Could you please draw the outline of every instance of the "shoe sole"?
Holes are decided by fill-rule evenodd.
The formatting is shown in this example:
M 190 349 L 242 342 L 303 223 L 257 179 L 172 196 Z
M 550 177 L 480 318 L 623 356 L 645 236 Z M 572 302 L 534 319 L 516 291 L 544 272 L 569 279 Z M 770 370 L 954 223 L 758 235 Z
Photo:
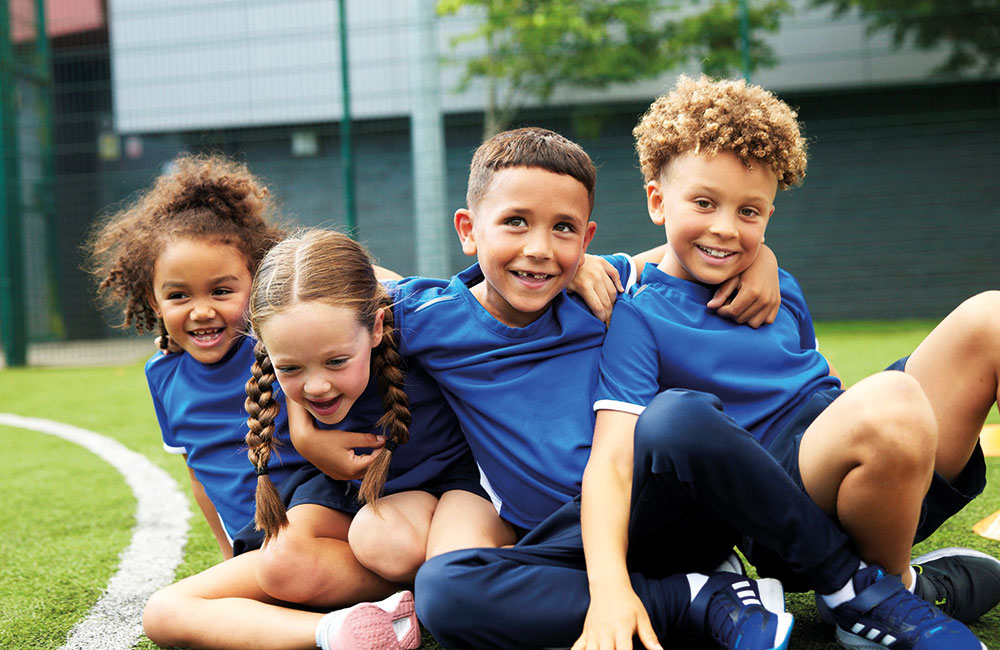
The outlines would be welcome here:
M 761 603 L 765 608 L 774 613 L 785 613 L 785 596 L 782 584 L 779 580 L 771 578 L 763 578 L 755 581 L 760 595 Z
M 785 612 L 781 612 L 777 614 L 778 621 L 777 622 L 776 641 L 779 643 L 771 649 L 773 650 L 788 650 L 792 630 L 794 626 L 794 618 L 792 614 Z
M 836 639 L 842 646 L 856 650 L 870 650 L 872 649 L 885 650 L 885 646 L 879 643 L 871 641 L 842 629 L 836 626 Z M 987 646 L 980 640 L 981 650 L 988 650 Z
M 910 564 L 920 564 L 942 558 L 947 557 L 957 557 L 961 556 L 970 557 L 976 557 L 992 561 L 1000 567 L 1000 560 L 993 556 L 976 550 L 958 547 L 947 547 L 926 553 L 911 560 Z
M 794 623 L 794 616 L 785 611 L 785 596 L 783 586 L 779 580 L 771 578 L 764 578 L 755 580 L 761 601 L 764 608 L 777 615 L 777 627 L 775 639 L 776 644 L 769 650 L 787 650 L 789 644 Z

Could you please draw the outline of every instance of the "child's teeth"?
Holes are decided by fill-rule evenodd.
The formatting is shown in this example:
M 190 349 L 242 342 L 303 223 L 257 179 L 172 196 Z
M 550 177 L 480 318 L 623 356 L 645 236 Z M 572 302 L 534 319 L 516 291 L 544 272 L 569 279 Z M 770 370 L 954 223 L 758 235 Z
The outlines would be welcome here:
M 730 255 L 730 253 L 724 251 L 720 251 L 703 247 L 701 247 L 701 251 L 702 250 L 711 256 L 719 258 L 726 257 Z

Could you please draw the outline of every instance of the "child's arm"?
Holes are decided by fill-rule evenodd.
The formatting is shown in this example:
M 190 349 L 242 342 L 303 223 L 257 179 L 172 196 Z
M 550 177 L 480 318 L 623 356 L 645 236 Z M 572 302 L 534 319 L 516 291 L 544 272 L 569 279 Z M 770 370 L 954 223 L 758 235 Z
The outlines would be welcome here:
M 221 520 L 214 505 L 200 482 L 196 477 L 194 471 L 188 466 L 189 473 L 193 495 L 219 545 L 224 560 L 230 559 L 232 555 L 232 548 L 225 531 Z M 183 455 L 186 463 L 187 454 Z
M 295 449 L 308 461 L 325 474 L 336 480 L 350 480 L 362 478 L 370 465 L 381 452 L 385 442 L 385 436 L 368 433 L 359 433 L 317 428 L 308 412 L 300 405 L 287 399 L 290 438 Z M 355 454 L 355 448 L 373 448 L 372 454 Z
M 573 646 L 573 650 L 620 648 L 630 648 L 633 636 L 637 634 L 645 647 L 654 650 L 661 648 L 645 608 L 632 588 L 626 565 L 631 488 L 633 469 L 633 438 L 637 415 L 621 411 L 599 410 L 597 416 L 591 456 L 584 473 L 582 491 L 582 532 L 591 599 L 582 634 Z
M 733 278 L 719 286 L 715 294 L 706 306 L 712 309 L 716 309 L 718 314 L 742 324 L 757 328 L 766 323 L 772 323 L 777 316 L 781 303 L 780 287 L 778 277 L 778 266 L 776 256 L 766 245 L 761 245 L 754 263 L 739 276 Z

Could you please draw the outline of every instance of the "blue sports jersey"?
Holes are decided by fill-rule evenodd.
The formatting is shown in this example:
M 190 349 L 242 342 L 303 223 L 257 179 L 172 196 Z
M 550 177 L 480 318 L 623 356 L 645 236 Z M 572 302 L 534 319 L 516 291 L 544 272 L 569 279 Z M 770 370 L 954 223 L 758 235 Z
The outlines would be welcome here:
M 818 390 L 841 387 L 838 379 L 829 375 L 829 365 L 817 350 L 812 320 L 798 282 L 787 271 L 779 270 L 782 303 L 775 323 L 754 329 L 727 319 L 705 306 L 715 290 L 702 284 L 672 277 L 652 265 L 646 265 L 641 284 L 628 295 L 622 296 L 615 308 L 602 354 L 600 379 L 593 408 L 640 413 L 657 393 L 672 388 L 686 388 L 714 394 L 722 400 L 726 412 L 767 447 L 786 422 Z
M 247 414 L 243 406 L 246 398 L 245 384 L 254 360 L 254 340 L 241 338 L 222 360 L 214 364 L 204 364 L 185 353 L 164 355 L 158 351 L 146 362 L 145 371 L 164 442 L 164 448 L 170 453 L 187 454 L 187 462 L 215 507 L 230 539 L 255 515 L 256 474 L 248 458 L 244 438 L 247 431 Z M 270 476 L 277 485 L 292 472 L 306 463 L 290 444 L 283 395 L 275 382 L 275 398 L 282 408 L 275 422 L 275 437 L 283 443 L 270 461 Z
M 604 324 L 589 311 L 579 298 L 561 292 L 542 316 L 525 328 L 514 328 L 497 321 L 476 299 L 468 288 L 484 280 L 477 263 L 448 281 L 411 277 L 395 283 L 396 301 L 394 313 L 404 355 L 415 357 L 439 385 L 460 420 L 487 488 L 501 516 L 518 526 L 530 529 L 580 492 L 583 470 L 589 457 L 593 430 L 593 414 L 590 399 L 597 380 L 600 349 L 606 331 Z M 635 282 L 634 264 L 627 255 L 608 256 L 627 285 Z
M 407 363 L 404 389 L 408 397 L 412 421 L 409 427 L 410 440 L 393 451 L 388 477 L 384 489 L 386 495 L 414 489 L 430 484 L 467 464 L 474 473 L 474 462 L 458 421 L 432 378 L 415 363 Z M 375 425 L 385 412 L 378 392 L 376 378 L 373 374 L 365 390 L 352 406 L 348 414 L 340 423 L 329 425 L 314 420 L 318 428 L 364 433 L 382 433 Z M 353 481 L 357 486 L 362 481 Z

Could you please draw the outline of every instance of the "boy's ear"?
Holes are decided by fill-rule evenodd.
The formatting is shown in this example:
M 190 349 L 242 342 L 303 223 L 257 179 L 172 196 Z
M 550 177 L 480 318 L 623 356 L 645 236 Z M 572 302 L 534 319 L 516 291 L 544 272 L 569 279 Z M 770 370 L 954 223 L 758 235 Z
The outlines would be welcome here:
M 596 233 L 597 223 L 590 220 L 587 224 L 584 234 L 583 249 L 584 254 L 593 239 Z
M 477 253 L 474 231 L 472 220 L 473 216 L 471 211 L 466 208 L 462 208 L 456 211 L 454 218 L 454 224 L 462 246 L 463 253 L 469 256 L 475 256 Z
M 386 307 L 381 307 L 376 311 L 372 332 L 372 343 L 371 347 L 374 349 L 381 343 L 384 332 L 384 315 Z
M 652 222 L 657 225 L 663 225 L 665 220 L 662 210 L 663 204 L 663 196 L 659 180 L 653 180 L 646 183 L 647 205 L 648 212 Z
M 582 267 L 585 262 L 586 252 L 588 247 L 596 233 L 597 224 L 592 221 L 588 222 L 584 232 L 583 243 L 582 249 L 578 265 L 578 269 Z

